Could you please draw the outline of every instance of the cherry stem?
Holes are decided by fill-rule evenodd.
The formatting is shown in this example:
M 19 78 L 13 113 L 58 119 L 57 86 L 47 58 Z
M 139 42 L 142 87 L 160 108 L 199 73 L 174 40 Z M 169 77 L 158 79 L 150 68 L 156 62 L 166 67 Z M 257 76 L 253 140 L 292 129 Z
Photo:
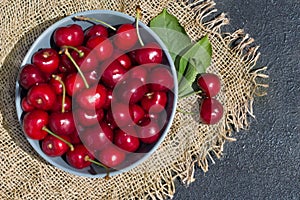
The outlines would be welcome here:
M 202 92 L 200 89 L 199 91 L 190 93 L 179 97 L 179 99 L 181 99 L 192 96 L 198 94 L 202 93 Z
M 41 129 L 44 131 L 45 131 L 58 139 L 62 141 L 68 145 L 71 151 L 75 150 L 74 149 L 74 146 L 69 142 L 61 137 L 54 133 L 46 127 L 45 126 Z
M 139 41 L 141 46 L 144 46 L 144 44 L 140 35 L 138 22 L 141 17 L 141 10 L 139 6 L 137 6 L 136 11 L 136 30 Z
M 62 54 L 66 49 L 71 49 L 77 52 L 80 58 L 82 58 L 84 56 L 84 52 L 75 47 L 66 45 L 64 46 L 62 46 L 62 50 L 58 52 L 60 53 L 58 54 Z
M 82 16 L 75 16 L 74 18 L 78 20 L 87 21 L 94 21 L 102 24 L 106 26 L 115 31 L 116 31 L 116 28 L 101 20 L 95 18 L 91 18 Z
M 96 161 L 92 159 L 87 155 L 86 155 L 84 159 L 86 161 L 88 161 L 97 165 L 101 167 L 105 168 L 107 175 L 106 174 L 105 179 L 109 179 L 109 172 L 110 172 L 108 167 L 99 162 Z
M 78 72 L 82 78 L 86 88 L 89 88 L 89 86 L 85 77 L 84 76 L 84 75 L 80 69 L 80 68 L 77 64 L 75 60 L 73 59 L 68 50 L 68 49 L 67 47 L 64 51 L 64 52 L 66 55 L 74 65 L 76 68 Z
M 63 89 L 62 94 L 62 108 L 61 112 L 64 113 L 65 111 L 64 104 L 65 106 L 66 91 L 65 85 L 64 83 L 59 76 L 53 74 L 52 77 L 62 85 L 62 91 Z

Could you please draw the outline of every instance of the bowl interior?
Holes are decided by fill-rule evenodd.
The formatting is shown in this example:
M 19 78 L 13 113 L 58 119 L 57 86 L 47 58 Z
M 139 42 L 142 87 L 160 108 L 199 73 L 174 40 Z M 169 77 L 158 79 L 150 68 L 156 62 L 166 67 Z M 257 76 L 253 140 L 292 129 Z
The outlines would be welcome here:
M 162 62 L 169 66 L 174 78 L 174 86 L 173 93 L 168 93 L 167 114 L 167 119 L 168 121 L 164 128 L 160 138 L 157 142 L 151 145 L 142 145 L 135 154 L 133 153 L 126 157 L 126 161 L 116 170 L 111 171 L 111 176 L 125 172 L 133 168 L 141 163 L 149 157 L 158 147 L 163 140 L 171 126 L 174 117 L 177 100 L 177 80 L 176 71 L 172 60 L 165 46 L 156 34 L 148 27 L 144 23 L 139 23 L 141 34 L 145 43 L 152 41 L 157 42 L 162 47 L 166 59 Z M 88 11 L 75 14 L 62 19 L 51 26 L 41 34 L 31 47 L 25 57 L 22 63 L 22 66 L 31 62 L 31 58 L 34 53 L 40 49 L 51 47 L 51 40 L 53 32 L 59 27 L 74 24 L 80 25 L 84 30 L 92 25 L 92 22 L 72 20 L 74 16 L 82 15 L 87 17 L 100 19 L 112 25 L 117 25 L 127 23 L 132 23 L 136 20 L 134 18 L 119 12 L 104 10 L 96 10 L 92 11 Z M 77 175 L 87 177 L 103 177 L 106 175 L 106 171 L 102 168 L 92 165 L 92 167 L 81 169 L 76 169 L 67 164 L 62 157 L 49 157 L 41 150 L 39 141 L 34 140 L 27 138 L 29 142 L 39 155 L 53 165 L 67 172 Z M 19 121 L 22 123 L 22 118 L 23 112 L 21 106 L 22 90 L 17 80 L 16 85 L 16 108 Z

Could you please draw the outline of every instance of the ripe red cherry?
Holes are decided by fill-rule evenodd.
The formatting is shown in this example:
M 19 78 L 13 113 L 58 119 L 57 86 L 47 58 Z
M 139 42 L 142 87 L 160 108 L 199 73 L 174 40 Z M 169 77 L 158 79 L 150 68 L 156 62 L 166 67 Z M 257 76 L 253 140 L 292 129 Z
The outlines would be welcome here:
M 115 36 L 114 37 L 114 45 L 121 50 L 127 50 L 131 48 L 137 43 L 138 39 L 135 27 L 131 24 L 122 24 L 118 29 Z
M 130 110 L 130 114 L 132 119 L 135 124 L 137 124 L 144 118 L 145 114 L 145 112 L 142 107 L 137 104 L 133 104 L 129 106 Z
M 43 127 L 47 126 L 48 122 L 48 113 L 42 110 L 33 110 L 33 111 L 26 113 L 23 119 L 22 127 L 27 137 L 28 137 L 35 140 L 40 140 L 44 139 L 47 135 L 48 134 L 47 132 L 43 130 Z
M 69 135 L 71 134 L 76 130 L 72 112 L 63 112 L 65 113 L 57 112 L 52 112 L 49 117 L 49 126 L 52 131 L 57 134 L 62 135 Z
M 27 99 L 28 103 L 35 107 L 35 108 L 45 110 L 50 110 L 54 104 L 56 100 L 56 95 L 54 91 L 51 86 L 45 83 L 42 83 L 38 85 L 34 85 L 28 92 L 27 95 Z
M 49 82 L 49 83 L 52 87 L 54 90 L 56 94 L 62 94 L 63 90 L 63 87 L 61 83 L 53 77 L 52 77 Z M 62 80 L 63 80 L 64 74 L 58 74 L 55 76 L 57 76 Z
M 108 63 L 104 63 L 102 67 L 102 71 L 103 69 L 104 71 L 102 75 L 101 79 L 106 86 L 110 88 L 116 87 L 115 86 L 117 82 L 119 82 L 127 71 L 125 68 L 123 68 L 121 64 L 117 61 L 114 61 L 109 64 Z
M 140 142 L 138 138 L 135 130 L 131 127 L 132 128 L 127 128 L 122 130 L 120 129 L 116 130 L 114 133 L 114 144 L 118 146 L 120 148 L 126 151 L 131 152 L 135 152 L 138 148 L 140 144 Z
M 57 112 L 61 112 L 62 110 L 62 104 L 63 96 L 61 95 L 57 95 L 56 98 L 56 103 L 54 103 L 53 108 L 52 106 L 51 111 Z M 69 96 L 65 96 L 64 106 L 64 110 L 65 112 L 70 111 L 71 111 L 72 107 L 72 101 L 70 97 Z
M 84 73 L 84 77 L 85 77 L 89 85 L 94 85 L 92 84 L 98 83 L 101 77 L 101 76 L 98 70 L 94 69 L 96 70 L 92 70 Z
M 50 48 L 44 48 L 46 49 L 42 49 L 34 53 L 32 57 L 32 63 L 38 67 L 41 71 L 47 74 L 50 74 L 56 71 L 57 70 L 60 63 L 60 59 L 58 54 L 54 49 Z
M 137 67 L 133 67 L 128 73 L 129 73 L 129 77 L 135 79 L 135 78 L 140 80 L 144 84 L 148 83 L 147 82 L 148 76 L 147 74 L 149 73 L 147 69 L 145 68 L 147 67 L 141 66 L 135 66 Z
M 106 166 L 112 168 L 116 167 L 119 165 L 124 161 L 126 156 L 125 152 L 114 145 L 111 145 L 104 149 L 98 154 L 97 159 Z
M 73 74 L 69 74 L 65 79 L 65 82 L 66 92 L 69 96 L 73 96 L 75 95 L 84 88 L 85 88 L 84 82 L 80 75 L 76 73 L 71 73 Z
M 200 121 L 205 124 L 215 124 L 219 122 L 223 115 L 223 107 L 221 103 L 217 100 L 213 98 L 205 98 L 202 102 L 200 108 Z
M 102 108 L 96 110 L 89 110 L 83 109 L 79 107 L 79 108 L 76 109 L 74 113 L 75 115 L 75 119 L 76 123 L 78 123 L 83 126 L 91 126 L 96 124 L 102 120 L 104 116 L 104 112 Z
M 103 61 L 111 57 L 113 53 L 113 46 L 110 40 L 104 37 L 100 36 L 96 36 L 89 38 L 86 44 L 86 48 L 87 47 L 92 50 L 93 53 L 94 51 L 97 56 L 99 61 Z
M 113 102 L 112 101 L 111 110 L 109 110 L 107 115 L 111 115 L 113 117 L 114 121 L 117 125 L 118 127 L 122 127 L 127 126 L 132 124 L 132 120 L 130 115 L 129 106 L 128 104 Z
M 144 123 L 139 124 L 141 125 L 140 127 L 136 127 L 137 129 L 138 136 L 140 140 L 144 143 L 149 144 L 151 144 L 155 142 L 160 138 L 161 132 L 161 127 L 157 124 L 158 123 L 152 120 L 149 124 L 149 121 L 145 120 Z
M 111 89 L 107 89 L 107 98 L 105 103 L 103 107 L 103 108 L 107 110 L 108 109 L 110 109 L 112 98 L 113 100 L 113 94 L 112 96 L 113 91 Z
M 145 95 L 142 99 L 141 102 L 141 104 L 144 110 L 149 113 L 150 110 L 150 113 L 158 113 L 164 110 L 166 106 L 167 102 L 167 95 L 165 92 L 161 92 L 155 91 L 157 92 L 150 92 Z
M 117 84 L 116 89 L 115 87 L 116 93 L 120 101 L 124 103 L 129 103 L 131 104 L 136 103 L 141 100 L 148 90 L 146 85 L 142 84 L 144 83 L 138 79 L 136 79 L 126 78 L 121 81 L 121 83 Z
M 60 64 L 58 68 L 59 72 L 67 74 L 73 73 L 77 72 L 77 70 L 73 63 L 71 61 L 66 54 L 62 54 L 60 57 Z
M 94 51 L 92 51 L 88 48 L 84 46 L 81 46 L 77 47 L 78 52 L 76 51 L 75 50 L 71 52 L 71 55 L 72 57 L 80 68 L 81 71 L 85 72 L 90 71 L 96 68 L 98 64 L 98 60 L 97 56 Z
M 35 107 L 28 103 L 26 95 L 21 101 L 21 107 L 24 112 L 28 112 L 34 110 L 35 108 Z
M 79 134 L 77 130 L 77 129 L 75 129 L 75 130 L 72 134 L 68 135 L 70 139 L 70 142 L 73 144 L 81 144 L 82 142 L 79 136 Z M 76 125 L 76 128 L 79 126 L 77 125 Z
M 128 70 L 129 69 L 133 66 L 132 65 L 130 57 L 126 54 L 123 54 L 119 55 L 119 54 L 115 57 L 117 57 L 116 59 L 122 66 L 123 67 Z
M 211 97 L 212 97 L 216 96 L 219 92 L 221 88 L 221 83 L 219 77 L 215 74 L 210 73 L 206 73 L 200 75 L 197 80 L 197 84 L 202 91 L 204 96 Z
M 150 89 L 150 90 L 157 91 L 165 91 L 172 90 L 174 86 L 174 82 L 172 74 L 166 67 L 162 66 L 159 66 L 152 69 L 149 75 L 149 81 L 151 84 L 149 85 Z
M 107 147 L 108 145 L 112 143 L 113 139 L 113 132 L 111 128 L 104 122 L 101 122 L 100 125 L 94 126 L 90 128 L 85 129 L 83 132 L 79 133 L 80 139 L 81 137 L 82 142 L 89 150 L 93 151 L 98 150 L 102 150 L 102 149 Z
M 72 25 L 57 28 L 54 32 L 53 36 L 54 42 L 58 47 L 67 46 L 72 46 L 74 47 L 79 46 L 83 43 L 84 39 L 84 33 L 81 27 L 82 26 L 80 26 L 76 24 L 72 24 Z
M 66 154 L 66 159 L 69 164 L 73 167 L 78 169 L 82 169 L 91 165 L 92 164 L 88 159 L 94 160 L 94 157 L 90 151 L 86 149 L 86 148 L 84 145 L 80 144 L 74 146 L 74 150 L 72 151 L 69 150 Z
M 96 24 L 92 26 L 85 31 L 85 37 L 88 38 L 95 36 L 101 36 L 105 38 L 109 37 L 108 36 L 108 32 L 107 28 L 100 24 Z
M 81 108 L 90 110 L 99 109 L 103 107 L 106 101 L 107 95 L 106 89 L 103 85 L 99 84 L 87 89 L 85 89 L 78 93 L 76 97 L 76 101 L 79 105 Z
M 46 82 L 45 77 L 43 73 L 39 68 L 34 65 L 30 64 L 27 64 L 21 69 L 19 77 L 19 82 L 22 87 L 26 89 L 28 89 L 34 85 L 39 84 L 37 83 L 42 83 Z
M 69 147 L 66 143 L 59 139 L 51 135 L 47 135 L 43 140 L 41 146 L 43 152 L 47 155 L 53 157 L 57 156 L 61 156 L 66 153 L 69 149 Z M 60 136 L 65 140 L 66 140 L 70 142 L 70 138 L 67 136 Z
M 149 43 L 142 47 L 141 48 L 136 50 L 135 57 L 137 63 L 142 64 L 157 63 L 161 63 L 162 61 L 163 55 L 162 50 L 158 44 L 156 43 Z

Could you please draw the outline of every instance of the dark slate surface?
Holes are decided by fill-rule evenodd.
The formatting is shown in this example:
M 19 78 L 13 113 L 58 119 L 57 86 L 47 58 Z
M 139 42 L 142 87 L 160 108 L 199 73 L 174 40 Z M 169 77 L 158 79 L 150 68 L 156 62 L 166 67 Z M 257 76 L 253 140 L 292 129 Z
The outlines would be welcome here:
M 268 66 L 269 83 L 268 96 L 256 98 L 254 105 L 254 112 L 257 119 L 251 120 L 250 130 L 235 133 L 238 142 L 226 143 L 222 160 L 217 160 L 215 165 L 210 165 L 209 171 L 204 174 L 198 167 L 195 174 L 196 181 L 187 188 L 178 181 L 177 190 L 174 199 L 294 199 L 300 199 L 300 93 L 300 0 L 215 0 L 218 11 L 228 14 L 231 24 L 222 30 L 232 31 L 242 28 L 253 37 L 260 48 L 261 56 L 256 66 Z

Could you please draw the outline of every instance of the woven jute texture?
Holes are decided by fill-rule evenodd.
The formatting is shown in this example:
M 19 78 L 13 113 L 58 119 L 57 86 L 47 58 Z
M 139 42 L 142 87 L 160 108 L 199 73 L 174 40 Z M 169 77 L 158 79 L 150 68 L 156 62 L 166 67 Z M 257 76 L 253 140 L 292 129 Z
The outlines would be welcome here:
M 234 140 L 231 136 L 232 131 L 238 131 L 249 127 L 249 117 L 253 115 L 252 104 L 259 86 L 265 87 L 264 83 L 259 85 L 257 78 L 268 78 L 263 72 L 264 68 L 253 70 L 259 57 L 258 47 L 253 45 L 253 39 L 239 30 L 233 33 L 222 33 L 221 26 L 228 24 L 228 20 L 224 14 L 215 15 L 214 1 L 196 1 L 191 4 L 181 0 L 147 0 L 138 2 L 134 0 L 117 1 L 91 0 L 84 1 L 66 0 L 62 1 L 56 0 L 1 0 L 0 5 L 1 34 L 0 41 L 0 101 L 1 105 L 0 126 L 0 199 L 143 199 L 159 199 L 172 198 L 175 191 L 175 179 L 180 180 L 186 185 L 194 181 L 194 169 L 198 166 L 207 172 L 209 163 L 213 161 L 213 157 L 219 158 L 222 154 L 224 142 Z M 164 141 L 153 155 L 141 165 L 126 173 L 113 177 L 109 180 L 85 178 L 72 175 L 52 166 L 41 158 L 32 148 L 27 141 L 18 122 L 15 107 L 15 82 L 21 62 L 29 48 L 38 36 L 49 26 L 63 17 L 81 11 L 100 9 L 120 11 L 134 16 L 137 3 L 141 7 L 143 16 L 142 21 L 147 24 L 165 8 L 171 13 L 176 16 L 194 42 L 208 34 L 213 47 L 213 54 L 212 65 L 208 70 L 217 74 L 221 77 L 222 85 L 222 91 L 217 97 L 224 106 L 224 116 L 218 124 L 210 126 L 200 124 L 197 115 L 190 115 L 177 112 L 170 131 Z M 196 95 L 179 101 L 177 107 L 182 110 L 197 113 L 198 101 Z

